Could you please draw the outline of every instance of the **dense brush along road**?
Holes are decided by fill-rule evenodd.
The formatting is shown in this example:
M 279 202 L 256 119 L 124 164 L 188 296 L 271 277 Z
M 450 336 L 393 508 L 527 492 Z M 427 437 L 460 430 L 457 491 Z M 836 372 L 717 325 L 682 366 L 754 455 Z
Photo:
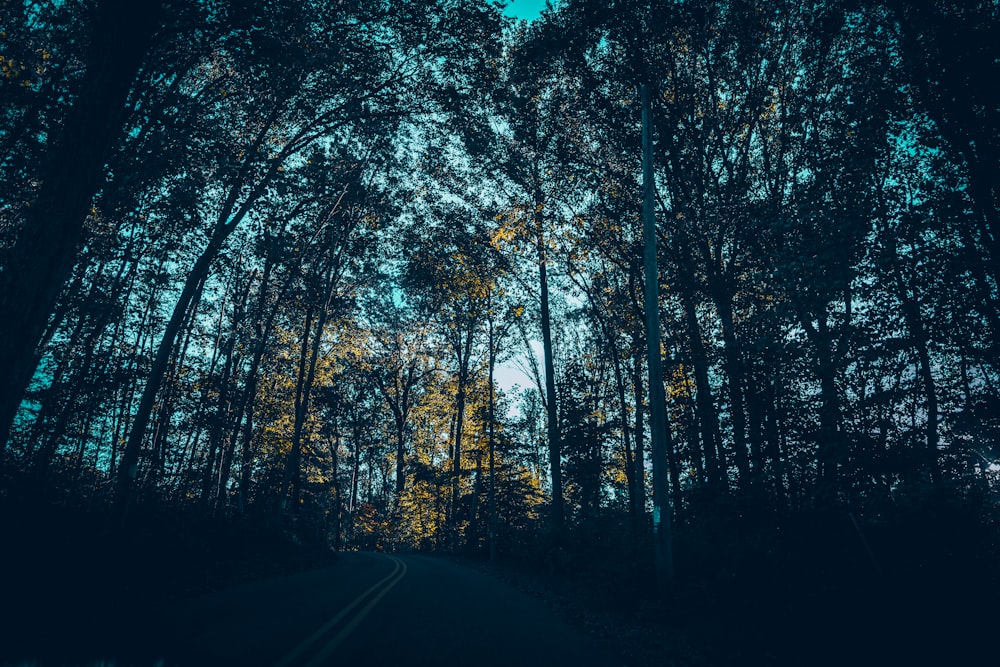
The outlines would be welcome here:
M 151 636 L 169 667 L 191 665 L 267 665 L 275 667 L 318 667 L 322 665 L 544 666 L 611 667 L 625 664 L 612 651 L 566 625 L 540 602 L 497 580 L 468 567 L 443 560 L 419 556 L 348 552 L 329 568 L 255 582 L 179 603 L 161 611 Z

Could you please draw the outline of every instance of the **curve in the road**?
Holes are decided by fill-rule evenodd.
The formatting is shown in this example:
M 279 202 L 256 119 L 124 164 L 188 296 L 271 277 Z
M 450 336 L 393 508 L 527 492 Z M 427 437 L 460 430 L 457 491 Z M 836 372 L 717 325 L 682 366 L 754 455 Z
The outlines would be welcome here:
M 332 638 L 315 651 L 304 667 L 319 667 L 330 657 L 337 648 L 365 618 L 378 603 L 406 574 L 408 567 L 401 559 L 386 555 L 394 564 L 393 571 L 364 591 L 327 622 L 303 641 L 274 665 L 274 667 L 290 667 L 305 656 L 340 626 L 340 628 Z M 361 609 L 348 620 L 349 615 L 362 604 Z
M 150 645 L 173 667 L 319 667 L 323 665 L 433 665 L 437 667 L 547 667 L 566 665 L 577 667 L 620 667 L 627 662 L 619 657 L 615 637 L 595 641 L 569 626 L 544 603 L 479 570 L 449 560 L 413 554 L 344 553 L 331 567 L 272 579 L 261 580 L 181 602 L 163 610 L 152 623 Z

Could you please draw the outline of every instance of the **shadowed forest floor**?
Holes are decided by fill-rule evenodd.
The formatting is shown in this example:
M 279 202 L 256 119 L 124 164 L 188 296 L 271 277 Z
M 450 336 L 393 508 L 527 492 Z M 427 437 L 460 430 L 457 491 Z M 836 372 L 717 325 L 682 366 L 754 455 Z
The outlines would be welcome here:
M 993 638 L 1000 615 L 996 602 L 1000 581 L 996 569 L 998 546 L 997 531 L 966 510 L 946 509 L 905 511 L 880 523 L 854 524 L 847 515 L 814 513 L 750 528 L 747 523 L 709 526 L 697 534 L 680 531 L 677 538 L 678 580 L 673 592 L 660 599 L 655 592 L 650 561 L 641 548 L 609 543 L 609 535 L 577 534 L 555 557 L 480 566 L 527 592 L 543 598 L 561 614 L 598 639 L 619 641 L 629 665 L 898 665 L 995 664 L 998 649 Z
M 990 664 L 997 653 L 992 639 L 997 620 L 996 534 L 967 513 L 941 511 L 936 517 L 927 512 L 895 517 L 891 524 L 867 526 L 864 543 L 848 517 L 814 515 L 741 532 L 735 524 L 698 534 L 678 533 L 678 584 L 665 599 L 657 599 L 643 542 L 626 540 L 621 527 L 606 526 L 604 532 L 570 533 L 561 548 L 540 542 L 532 554 L 491 564 L 473 556 L 459 559 L 540 599 L 564 619 L 618 651 L 627 665 L 763 665 Z M 337 564 L 337 556 L 326 547 L 294 542 L 273 532 L 175 515 L 134 517 L 129 530 L 112 534 L 106 517 L 63 509 L 28 512 L 4 512 L 4 588 L 5 640 L 0 662 L 35 659 L 44 664 L 84 664 L 110 653 L 134 664 L 153 664 L 143 645 L 157 608 L 169 602 L 250 581 Z
M 46 510 L 16 516 L 4 511 L 2 527 L 5 544 L 2 557 L 4 599 L 15 603 L 4 605 L 2 622 L 9 641 L 4 640 L 0 661 L 39 658 L 43 664 L 79 664 L 111 654 L 134 660 L 136 665 L 151 664 L 145 645 L 155 610 L 173 601 L 250 581 L 332 565 L 337 556 L 325 547 L 296 543 L 262 530 L 171 515 L 150 516 L 131 522 L 127 531 L 113 532 L 108 516 L 63 510 Z

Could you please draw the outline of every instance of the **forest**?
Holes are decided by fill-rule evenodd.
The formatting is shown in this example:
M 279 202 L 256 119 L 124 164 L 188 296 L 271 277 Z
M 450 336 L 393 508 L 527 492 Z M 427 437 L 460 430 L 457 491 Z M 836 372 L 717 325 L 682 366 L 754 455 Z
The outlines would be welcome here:
M 143 529 L 162 538 L 178 524 L 262 532 L 335 551 L 423 552 L 572 575 L 585 588 L 662 625 L 700 622 L 737 635 L 723 656 L 676 664 L 720 664 L 733 655 L 756 655 L 767 625 L 800 622 L 804 645 L 835 634 L 835 619 L 847 614 L 869 640 L 925 631 L 943 640 L 993 628 L 1000 533 L 1000 7 L 996 0 L 560 0 L 532 21 L 514 20 L 488 0 L 0 0 L 0 530 L 53 549 L 55 526 L 80 522 L 98 543 Z

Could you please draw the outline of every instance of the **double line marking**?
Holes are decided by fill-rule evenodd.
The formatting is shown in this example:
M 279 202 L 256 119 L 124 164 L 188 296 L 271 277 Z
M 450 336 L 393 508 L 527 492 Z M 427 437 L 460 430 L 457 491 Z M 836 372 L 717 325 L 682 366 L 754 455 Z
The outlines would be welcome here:
M 405 575 L 408 569 L 407 565 L 397 557 L 387 556 L 395 565 L 390 573 L 363 592 L 331 619 L 276 663 L 272 667 L 288 667 L 300 660 L 305 660 L 306 653 L 313 652 L 312 657 L 302 663 L 302 667 L 320 667 L 338 647 L 373 609 L 377 604 Z M 323 645 L 322 640 L 332 632 L 360 605 L 360 610 Z

